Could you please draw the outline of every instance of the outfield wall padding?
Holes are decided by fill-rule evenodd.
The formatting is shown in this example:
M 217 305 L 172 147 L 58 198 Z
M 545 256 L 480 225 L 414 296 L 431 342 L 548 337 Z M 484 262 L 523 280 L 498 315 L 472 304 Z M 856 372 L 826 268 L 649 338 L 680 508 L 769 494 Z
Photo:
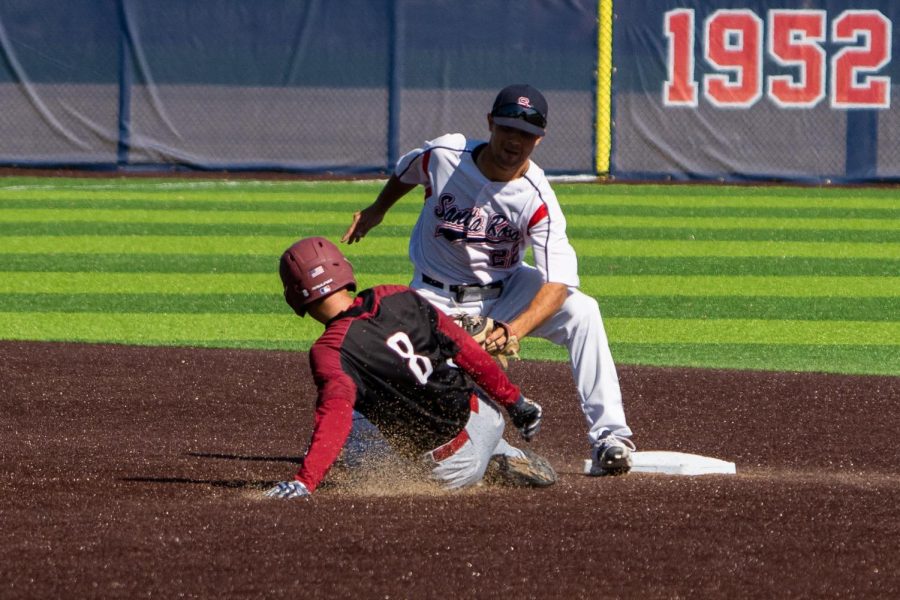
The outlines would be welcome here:
M 10 0 L 0 3 L 0 166 L 154 169 L 277 170 L 317 173 L 386 173 L 403 152 L 451 130 L 477 139 L 488 136 L 486 114 L 497 90 L 510 82 L 529 82 L 544 91 L 550 103 L 549 132 L 534 157 L 550 174 L 607 174 L 617 179 L 783 180 L 853 182 L 900 181 L 900 115 L 895 100 L 900 82 L 898 27 L 900 4 L 891 0 L 561 0 L 480 2 L 440 0 L 268 0 L 263 4 L 244 0 L 67 0 Z
M 893 0 L 779 0 L 775 2 L 760 0 L 624 0 L 615 2 L 613 57 L 611 174 L 621 179 L 778 179 L 824 181 L 871 181 L 900 179 L 900 117 L 895 103 L 900 81 L 900 61 L 895 60 L 900 43 L 900 4 Z

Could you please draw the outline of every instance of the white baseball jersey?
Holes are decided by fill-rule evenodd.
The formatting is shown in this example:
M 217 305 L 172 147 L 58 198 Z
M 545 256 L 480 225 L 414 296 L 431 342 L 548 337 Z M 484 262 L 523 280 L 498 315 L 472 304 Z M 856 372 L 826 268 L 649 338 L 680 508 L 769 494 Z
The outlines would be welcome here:
M 447 134 L 426 143 L 425 147 L 413 150 L 399 159 L 395 173 L 406 184 L 419 184 L 425 186 L 425 204 L 411 235 L 409 257 L 418 271 L 447 284 L 487 283 L 505 279 L 521 266 L 527 244 L 532 246 L 535 264 L 545 281 L 575 287 L 579 285 L 576 255 L 566 235 L 566 223 L 557 199 L 542 170 L 531 161 L 524 176 L 509 182 L 497 182 L 486 179 L 475 163 L 473 151 L 485 142 L 468 140 L 461 134 Z

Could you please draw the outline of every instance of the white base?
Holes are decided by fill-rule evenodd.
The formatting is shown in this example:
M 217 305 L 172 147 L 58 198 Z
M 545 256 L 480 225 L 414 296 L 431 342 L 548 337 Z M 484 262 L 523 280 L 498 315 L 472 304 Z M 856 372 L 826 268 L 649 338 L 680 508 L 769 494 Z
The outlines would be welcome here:
M 735 463 L 709 457 L 679 452 L 663 451 L 642 451 L 632 453 L 632 465 L 631 472 L 658 473 L 678 475 L 733 474 L 737 473 Z M 584 473 L 589 475 L 592 461 L 588 458 L 584 463 Z

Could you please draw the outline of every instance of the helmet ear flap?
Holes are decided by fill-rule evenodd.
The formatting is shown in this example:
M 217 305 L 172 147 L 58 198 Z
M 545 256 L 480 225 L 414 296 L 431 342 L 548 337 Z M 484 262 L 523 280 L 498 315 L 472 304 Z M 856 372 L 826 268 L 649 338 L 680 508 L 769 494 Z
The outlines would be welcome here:
M 284 296 L 285 300 L 298 316 L 302 317 L 306 317 L 305 303 L 298 284 L 293 284 L 284 286 Z
M 301 290 L 300 281 L 301 281 L 300 270 L 295 257 L 290 251 L 286 251 L 282 256 L 280 261 L 279 270 L 280 275 L 283 284 L 285 301 L 295 312 L 298 316 L 304 317 L 306 313 L 305 304 Z

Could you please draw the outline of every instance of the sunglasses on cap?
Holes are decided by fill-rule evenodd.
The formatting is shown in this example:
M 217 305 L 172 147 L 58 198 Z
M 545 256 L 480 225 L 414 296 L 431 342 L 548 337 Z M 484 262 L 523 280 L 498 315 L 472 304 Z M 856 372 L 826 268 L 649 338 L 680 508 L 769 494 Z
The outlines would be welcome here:
M 518 104 L 506 104 L 494 109 L 491 114 L 496 117 L 521 119 L 530 124 L 542 129 L 546 127 L 546 117 L 535 109 L 522 106 Z

